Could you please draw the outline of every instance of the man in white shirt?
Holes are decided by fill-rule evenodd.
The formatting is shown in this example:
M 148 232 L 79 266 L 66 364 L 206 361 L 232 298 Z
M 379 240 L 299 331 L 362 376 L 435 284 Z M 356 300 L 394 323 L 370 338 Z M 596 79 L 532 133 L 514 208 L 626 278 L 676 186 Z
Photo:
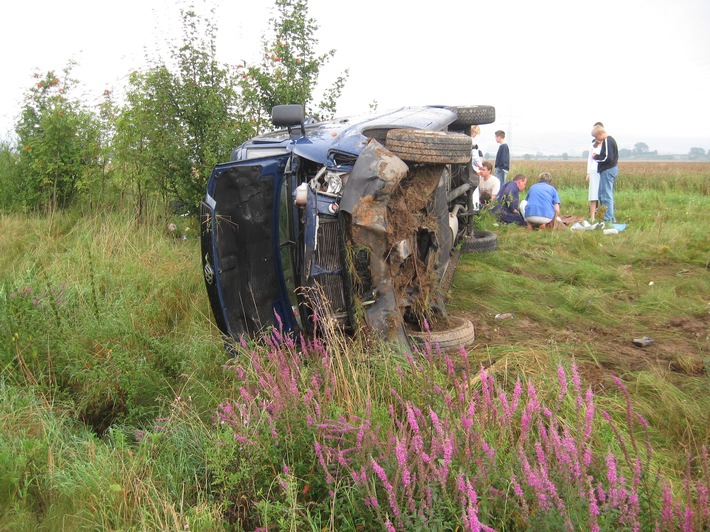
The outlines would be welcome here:
M 481 204 L 487 204 L 497 196 L 500 189 L 500 180 L 492 175 L 493 167 L 492 163 L 488 161 L 483 161 L 480 172 L 479 191 Z

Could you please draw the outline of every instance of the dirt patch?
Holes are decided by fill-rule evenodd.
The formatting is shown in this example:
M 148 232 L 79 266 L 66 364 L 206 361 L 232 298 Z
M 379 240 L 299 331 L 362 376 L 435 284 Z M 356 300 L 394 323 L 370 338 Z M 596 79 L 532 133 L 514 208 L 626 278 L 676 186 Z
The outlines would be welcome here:
M 679 329 L 690 336 L 697 338 L 703 338 L 707 339 L 710 335 L 709 330 L 709 325 L 707 321 L 704 321 L 682 317 L 675 317 L 670 320 L 668 324 L 671 328 Z
M 401 182 L 393 193 L 387 205 L 387 239 L 389 247 L 392 251 L 389 263 L 395 294 L 403 305 L 411 308 L 412 318 L 419 322 L 426 320 L 435 322 L 435 308 L 442 305 L 442 297 L 437 288 L 437 226 L 436 221 L 428 212 L 428 207 L 439 183 L 443 168 L 428 165 L 413 168 Z M 402 240 L 407 242 L 409 255 L 398 260 L 395 256 L 398 251 L 396 247 Z
M 401 180 L 397 188 L 393 193 L 387 207 L 388 240 L 391 245 L 416 233 L 418 228 L 433 226 L 429 223 L 425 223 L 427 216 L 426 209 L 435 191 L 440 179 L 442 168 L 434 166 L 424 166 L 415 168 L 409 172 L 405 178 Z
M 476 331 L 476 340 L 470 352 L 475 356 L 489 353 L 497 347 L 513 345 L 524 352 L 526 348 L 532 352 L 551 349 L 576 359 L 582 377 L 595 389 L 601 389 L 609 385 L 609 375 L 622 376 L 627 373 L 652 370 L 671 371 L 677 374 L 696 377 L 706 375 L 708 371 L 706 360 L 709 328 L 707 320 L 680 318 L 670 320 L 666 331 L 650 334 L 654 339 L 653 345 L 641 348 L 633 345 L 633 335 L 622 328 L 611 330 L 602 327 L 544 326 L 519 315 L 507 320 L 497 320 L 491 315 L 459 314 L 473 321 Z

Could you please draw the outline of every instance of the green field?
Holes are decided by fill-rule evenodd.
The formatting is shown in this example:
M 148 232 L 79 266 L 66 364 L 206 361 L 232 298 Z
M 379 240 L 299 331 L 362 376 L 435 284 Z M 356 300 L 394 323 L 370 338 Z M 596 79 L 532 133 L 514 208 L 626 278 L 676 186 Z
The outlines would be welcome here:
M 496 232 L 499 246 L 496 252 L 467 254 L 461 258 L 448 295 L 449 312 L 472 319 L 477 341 L 469 351 L 448 356 L 432 347 L 415 354 L 401 354 L 368 337 L 245 342 L 229 360 L 212 320 L 202 278 L 197 221 L 178 219 L 187 240 L 174 239 L 164 228 L 171 219 L 155 218 L 137 226 L 126 211 L 58 212 L 51 217 L 0 214 L 0 530 L 79 530 L 474 530 L 479 523 L 497 530 L 619 529 L 702 530 L 710 529 L 710 399 L 708 375 L 710 355 L 710 163 L 622 163 L 616 189 L 617 219 L 628 226 L 622 233 L 526 230 L 499 226 L 484 213 L 477 228 Z M 585 216 L 587 207 L 583 162 L 514 161 L 511 174 L 551 172 L 562 199 L 562 215 Z M 631 342 L 644 335 L 654 343 L 641 349 Z M 511 312 L 512 319 L 496 320 L 495 314 Z

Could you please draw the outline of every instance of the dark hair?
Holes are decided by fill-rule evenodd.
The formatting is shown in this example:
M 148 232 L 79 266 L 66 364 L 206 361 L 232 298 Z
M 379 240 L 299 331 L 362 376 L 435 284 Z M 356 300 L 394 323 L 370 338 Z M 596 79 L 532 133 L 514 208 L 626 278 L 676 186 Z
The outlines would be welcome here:
M 520 181 L 525 180 L 528 178 L 523 174 L 517 174 L 513 179 L 513 181 Z
M 599 126 L 604 127 L 603 123 L 601 122 L 595 122 L 594 126 Z
M 505 132 L 501 130 L 499 130 L 495 132 L 495 136 L 498 136 L 502 138 L 505 138 Z

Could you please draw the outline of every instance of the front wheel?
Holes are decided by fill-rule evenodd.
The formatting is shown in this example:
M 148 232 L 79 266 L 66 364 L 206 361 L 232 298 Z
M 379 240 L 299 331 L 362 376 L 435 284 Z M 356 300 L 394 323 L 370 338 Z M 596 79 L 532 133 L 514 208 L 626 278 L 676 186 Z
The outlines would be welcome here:
M 410 129 L 394 129 L 387 132 L 386 146 L 391 152 L 405 162 L 440 164 L 464 164 L 471 160 L 472 139 L 466 135 L 448 132 Z
M 477 106 L 458 106 L 449 108 L 456 112 L 458 117 L 449 127 L 453 131 L 464 130 L 472 125 L 481 125 L 493 123 L 495 120 L 495 107 L 487 105 L 481 105 Z

